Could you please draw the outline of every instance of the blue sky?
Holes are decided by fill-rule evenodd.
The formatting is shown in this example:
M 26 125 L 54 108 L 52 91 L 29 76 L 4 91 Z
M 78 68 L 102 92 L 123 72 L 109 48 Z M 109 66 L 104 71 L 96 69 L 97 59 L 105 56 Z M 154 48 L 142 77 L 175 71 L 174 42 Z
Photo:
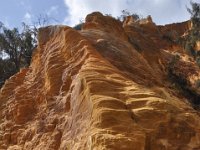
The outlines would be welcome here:
M 21 26 L 22 21 L 23 22 L 25 22 L 28 24 L 32 24 L 32 23 L 37 21 L 37 18 L 41 15 L 43 16 L 48 15 L 52 23 L 62 23 L 67 14 L 68 14 L 66 6 L 63 0 L 3 0 L 1 1 L 0 10 L 0 21 L 4 23 L 4 24 L 8 26 L 13 27 L 17 26 L 17 27 Z M 54 18 L 57 20 L 55 21 L 52 19 L 50 18 Z
M 65 24 L 71 26 L 78 24 L 80 20 L 84 20 L 85 16 L 89 13 L 93 11 L 100 11 L 106 14 L 111 14 L 114 16 L 120 16 L 121 10 L 126 9 L 131 12 L 135 12 L 145 17 L 148 15 L 152 16 L 155 23 L 158 24 L 165 24 L 175 22 L 179 22 L 187 20 L 190 16 L 186 9 L 186 6 L 190 7 L 190 0 L 2 0 L 0 7 L 0 21 L 4 23 L 7 27 L 20 27 L 22 22 L 29 24 L 37 21 L 38 16 L 43 15 L 47 15 L 50 20 L 51 24 Z M 198 2 L 200 0 L 192 0 Z

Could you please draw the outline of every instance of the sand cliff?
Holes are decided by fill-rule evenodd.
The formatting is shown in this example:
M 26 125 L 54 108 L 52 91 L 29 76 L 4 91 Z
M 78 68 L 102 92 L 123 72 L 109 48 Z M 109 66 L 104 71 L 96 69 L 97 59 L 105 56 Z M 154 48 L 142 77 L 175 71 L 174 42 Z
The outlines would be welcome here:
M 100 13 L 93 13 L 88 15 L 81 31 L 77 31 L 67 26 L 51 26 L 40 29 L 38 38 L 39 44 L 33 55 L 32 62 L 30 67 L 22 70 L 7 81 L 1 90 L 0 95 L 0 149 L 19 150 L 27 150 L 31 149 L 42 150 L 106 150 L 110 149 L 117 150 L 189 150 L 200 149 L 200 112 L 194 108 L 188 99 L 176 91 L 168 77 L 169 60 L 174 57 L 174 52 L 179 53 L 181 57 L 181 61 L 175 66 L 174 74 L 182 77 L 188 81 L 188 84 L 192 89 L 195 81 L 200 78 L 199 69 L 192 61 L 186 61 L 182 48 L 162 38 L 165 33 L 174 30 L 179 34 L 174 36 L 180 36 L 189 30 L 190 26 L 188 22 L 163 26 L 156 26 L 151 19 L 144 20 L 136 23 L 129 18 L 123 23 L 109 16 L 104 16 Z

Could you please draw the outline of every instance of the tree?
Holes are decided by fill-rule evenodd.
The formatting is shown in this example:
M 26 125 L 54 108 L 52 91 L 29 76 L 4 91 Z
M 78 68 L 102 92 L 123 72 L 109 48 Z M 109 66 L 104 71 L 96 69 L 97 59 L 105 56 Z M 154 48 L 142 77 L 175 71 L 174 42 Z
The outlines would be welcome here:
M 84 23 L 84 21 L 83 20 L 79 20 L 79 23 L 74 26 L 73 28 L 76 30 L 81 30 Z
M 76 25 L 73 27 L 75 30 L 81 30 L 83 23 L 80 23 Z
M 35 30 L 24 24 L 21 33 L 17 28 L 9 29 L 2 24 L 4 23 L 0 23 L 0 87 L 5 81 L 7 79 L 14 74 L 20 70 L 20 68 L 29 66 L 31 59 L 32 53 L 37 43 Z
M 23 31 L 20 34 L 17 28 L 9 29 L 4 26 L 1 27 L 0 38 L 0 51 L 8 56 L 9 60 L 14 63 L 16 71 L 19 71 L 20 67 L 29 65 L 32 53 L 33 50 L 36 44 L 34 38 L 33 34 L 31 30 L 28 26 L 24 27 Z
M 22 28 L 20 28 L 20 30 L 17 28 L 10 29 L 4 26 L 4 25 L 1 21 L 0 24 L 0 89 L 3 84 L 4 84 L 5 80 L 16 73 L 21 69 L 19 68 L 28 67 L 30 64 L 31 60 L 33 51 L 37 45 L 37 40 L 38 28 L 46 26 L 50 24 L 53 24 L 53 22 L 60 22 L 55 19 L 46 15 L 44 15 L 40 14 L 37 18 L 37 20 L 30 25 L 28 25 L 24 23 L 22 23 Z
M 127 16 L 132 16 L 135 20 L 139 20 L 140 19 L 139 15 L 135 13 L 131 13 L 127 10 L 123 10 L 121 11 L 122 13 L 123 14 L 119 17 L 118 18 L 119 20 L 124 21 Z
M 10 59 L 14 62 L 16 70 L 19 70 L 20 66 L 20 62 L 19 61 L 21 56 L 19 52 L 20 52 L 20 36 L 17 28 L 15 28 L 11 30 L 4 27 L 2 27 L 2 33 L 0 33 L 0 51 L 2 51 L 2 52 L 7 54 Z
M 187 9 L 191 16 L 192 27 L 190 31 L 189 29 L 188 35 L 184 37 L 185 38 L 181 40 L 184 42 L 184 46 L 187 53 L 192 56 L 195 58 L 193 59 L 197 59 L 197 55 L 195 50 L 194 48 L 196 44 L 197 41 L 200 40 L 200 5 L 199 3 L 191 2 L 190 1 L 191 7 L 192 8 L 187 8 Z
M 23 23 L 23 30 L 21 34 L 21 48 L 22 60 L 24 61 L 22 65 L 29 66 L 31 61 L 32 55 L 32 53 L 34 49 L 37 45 L 37 37 L 38 31 L 36 27 L 32 28 L 29 28 L 31 27 Z
M 189 32 L 188 39 L 186 40 L 191 40 L 189 41 L 195 45 L 196 41 L 200 39 L 199 37 L 200 35 L 200 29 L 199 31 L 200 27 L 200 3 L 189 2 L 191 3 L 191 8 L 192 9 L 188 8 L 187 9 L 191 16 L 192 28 Z
M 188 8 L 187 9 L 188 11 L 191 15 L 191 20 L 193 24 L 193 28 L 199 28 L 200 26 L 200 3 L 190 2 L 191 4 L 192 9 Z

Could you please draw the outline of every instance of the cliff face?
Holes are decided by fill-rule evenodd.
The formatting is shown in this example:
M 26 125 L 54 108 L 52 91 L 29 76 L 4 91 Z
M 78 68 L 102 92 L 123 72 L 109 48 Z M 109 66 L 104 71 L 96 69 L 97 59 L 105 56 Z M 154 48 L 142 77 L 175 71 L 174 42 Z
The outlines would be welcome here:
M 59 149 L 64 150 L 68 149 L 73 150 L 79 149 L 83 150 L 94 149 L 99 150 L 103 149 L 126 150 L 159 150 L 164 149 L 171 150 L 175 150 L 179 149 L 184 150 L 200 149 L 200 116 L 199 111 L 195 110 L 187 97 L 182 96 L 174 86 L 168 76 L 168 69 L 171 65 L 171 61 L 174 57 L 174 52 L 178 52 L 181 58 L 178 63 L 174 64 L 173 75 L 176 75 L 187 81 L 187 87 L 194 90 L 198 93 L 194 86 L 195 81 L 199 79 L 199 69 L 192 60 L 188 61 L 181 47 L 177 46 L 163 38 L 164 31 L 168 30 L 168 26 L 158 27 L 149 19 L 146 23 L 132 23 L 128 21 L 122 23 L 108 16 L 104 16 L 100 13 L 92 13 L 86 17 L 86 22 L 80 32 L 76 31 L 70 27 L 62 26 L 51 26 L 39 29 L 39 45 L 34 53 L 31 65 L 28 69 L 24 69 L 14 76 L 9 79 L 1 90 L 0 97 L 0 149 L 21 150 L 36 149 L 55 150 Z M 181 27 L 179 29 L 185 29 L 185 23 L 176 25 Z M 180 31 L 183 35 L 185 31 Z

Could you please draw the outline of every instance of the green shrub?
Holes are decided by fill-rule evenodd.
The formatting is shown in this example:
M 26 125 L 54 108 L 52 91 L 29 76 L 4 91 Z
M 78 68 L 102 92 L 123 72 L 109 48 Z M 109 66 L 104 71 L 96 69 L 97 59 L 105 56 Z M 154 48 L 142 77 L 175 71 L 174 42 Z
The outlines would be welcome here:
M 198 57 L 199 54 L 195 52 L 194 48 L 197 41 L 200 40 L 200 29 L 199 31 L 200 25 L 200 5 L 199 3 L 191 2 L 191 8 L 192 9 L 188 8 L 187 9 L 191 16 L 191 21 L 193 25 L 190 31 L 189 31 L 187 36 L 182 41 L 184 44 L 185 49 L 187 53 L 195 58 Z M 198 60 L 197 60 L 198 62 L 200 61 Z
M 83 23 L 80 23 L 76 25 L 73 27 L 75 30 L 81 30 Z
M 192 2 L 193 1 L 190 2 L 192 9 L 188 8 L 187 9 L 191 16 L 191 20 L 193 24 L 193 28 L 197 28 L 200 27 L 200 3 Z
M 140 18 L 140 16 L 136 13 L 132 13 L 127 10 L 122 10 L 121 13 L 122 13 L 118 18 L 117 16 L 118 20 L 123 21 L 124 21 L 127 16 L 132 16 L 135 20 L 139 20 Z
M 23 28 L 21 31 L 17 28 L 10 29 L 6 27 L 0 21 L 0 88 L 7 78 L 13 75 L 21 69 L 19 68 L 28 67 L 30 64 L 33 50 L 34 50 L 37 45 L 37 41 L 36 39 L 37 33 L 34 28 L 31 27 L 27 25 L 23 24 Z

